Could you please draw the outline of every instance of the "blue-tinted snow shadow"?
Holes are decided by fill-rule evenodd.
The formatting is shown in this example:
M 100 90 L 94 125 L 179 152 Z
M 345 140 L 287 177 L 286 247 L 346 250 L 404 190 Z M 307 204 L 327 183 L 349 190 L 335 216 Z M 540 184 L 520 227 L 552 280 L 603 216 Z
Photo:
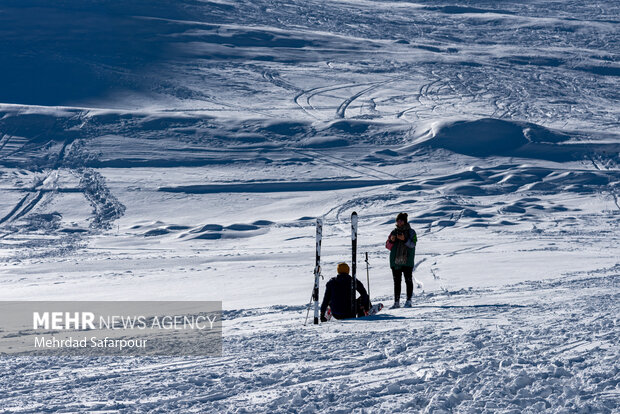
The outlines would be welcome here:
M 0 77 L 2 84 L 0 91 L 0 102 L 24 104 L 57 105 L 104 96 L 117 89 L 142 90 L 144 81 L 143 76 L 153 72 L 154 65 L 170 56 L 169 42 L 163 40 L 168 34 L 178 31 L 177 25 L 164 21 L 136 16 L 184 18 L 186 13 L 172 3 L 155 0 L 151 2 L 136 1 L 131 4 L 119 3 L 69 0 L 62 2 L 48 2 L 32 0 L 3 2 L 0 8 Z
M 416 305 L 411 308 L 424 308 L 447 309 L 464 309 L 487 308 L 525 308 L 529 307 L 525 305 L 511 304 L 477 304 L 473 305 Z
M 358 318 L 355 318 L 356 321 L 380 321 L 399 320 L 410 319 L 410 318 L 403 316 L 398 316 L 390 314 L 384 313 L 380 313 L 375 315 L 370 316 L 366 316 Z
M 196 194 L 238 193 L 260 193 L 283 192 L 331 191 L 345 189 L 360 188 L 392 184 L 401 182 L 403 180 L 328 180 L 324 181 L 283 182 L 256 183 L 244 184 L 216 184 L 194 185 L 170 187 L 160 187 L 158 191 L 166 192 Z

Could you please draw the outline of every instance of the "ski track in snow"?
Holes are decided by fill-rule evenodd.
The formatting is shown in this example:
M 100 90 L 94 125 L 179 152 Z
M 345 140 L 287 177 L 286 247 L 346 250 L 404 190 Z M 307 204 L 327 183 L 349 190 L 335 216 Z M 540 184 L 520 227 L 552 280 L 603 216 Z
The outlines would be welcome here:
M 126 2 L 121 5 L 31 0 L 0 6 L 1 55 L 6 59 L 0 77 L 0 300 L 224 300 L 224 355 L 216 358 L 46 358 L 0 356 L 0 412 L 489 412 L 616 412 L 620 411 L 618 220 L 620 214 L 619 7 L 614 1 L 461 2 L 287 1 Z M 350 259 L 350 212 L 360 213 L 358 274 L 365 284 L 363 252 L 369 252 L 372 298 L 387 305 L 376 317 L 302 327 L 306 301 L 313 285 L 314 217 L 324 217 L 321 293 L 337 262 Z M 406 211 L 419 237 L 415 276 L 424 286 L 415 288 L 414 308 L 390 310 L 392 286 L 384 242 L 399 211 Z

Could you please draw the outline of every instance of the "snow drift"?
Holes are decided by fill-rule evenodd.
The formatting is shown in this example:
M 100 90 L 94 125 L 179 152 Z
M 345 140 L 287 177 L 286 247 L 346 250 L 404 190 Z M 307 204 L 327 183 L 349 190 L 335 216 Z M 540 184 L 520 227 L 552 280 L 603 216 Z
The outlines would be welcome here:
M 457 153 L 474 157 L 504 156 L 530 158 L 560 162 L 586 159 L 600 153 L 611 154 L 617 153 L 620 149 L 620 143 L 589 143 L 585 144 L 572 139 L 570 135 L 565 132 L 546 128 L 533 123 L 510 121 L 491 118 L 483 118 L 475 120 L 437 121 L 432 123 L 419 137 L 415 139 L 413 145 L 403 148 L 407 150 L 422 147 L 444 149 Z

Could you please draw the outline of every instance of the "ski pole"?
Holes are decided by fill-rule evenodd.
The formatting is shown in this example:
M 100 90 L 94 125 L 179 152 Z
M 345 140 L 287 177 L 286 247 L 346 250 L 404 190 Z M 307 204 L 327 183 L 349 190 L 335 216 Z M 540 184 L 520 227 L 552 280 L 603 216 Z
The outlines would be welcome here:
M 369 272 L 369 265 L 368 252 L 365 252 L 365 261 L 367 269 L 367 277 L 368 295 L 370 301 L 370 291 Z
M 304 324 L 305 327 L 307 324 L 307 322 L 311 306 L 312 306 L 313 296 L 314 298 L 314 292 L 311 296 L 310 302 L 308 304 L 307 308 L 307 312 Z

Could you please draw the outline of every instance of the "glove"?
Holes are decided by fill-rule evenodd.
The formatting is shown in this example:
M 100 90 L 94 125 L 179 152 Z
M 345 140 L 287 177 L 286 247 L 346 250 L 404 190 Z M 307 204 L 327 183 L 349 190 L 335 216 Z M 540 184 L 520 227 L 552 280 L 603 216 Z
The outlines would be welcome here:
M 323 322 L 327 322 L 327 318 L 323 315 L 320 316 L 320 321 Z

